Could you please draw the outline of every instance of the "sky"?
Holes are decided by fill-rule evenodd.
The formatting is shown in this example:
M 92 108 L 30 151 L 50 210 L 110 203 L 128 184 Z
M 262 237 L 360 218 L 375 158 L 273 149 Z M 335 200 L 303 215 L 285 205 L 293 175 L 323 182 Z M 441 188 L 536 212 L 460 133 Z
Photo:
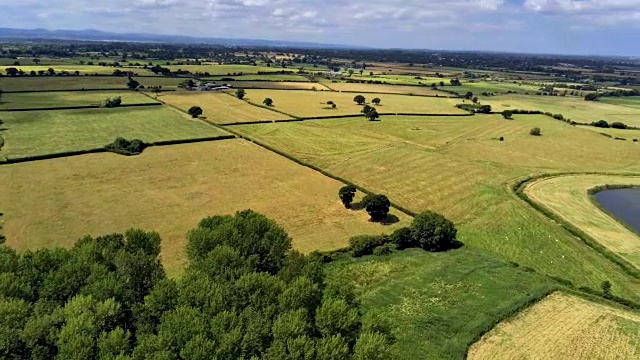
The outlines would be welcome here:
M 0 0 L 0 27 L 32 29 L 36 28 L 73 30 L 92 29 L 125 33 L 143 33 L 213 37 L 301 41 L 389 48 L 502 51 L 515 52 L 593 55 L 621 55 L 640 56 L 640 0 L 111 0 L 107 1 L 69 0 Z

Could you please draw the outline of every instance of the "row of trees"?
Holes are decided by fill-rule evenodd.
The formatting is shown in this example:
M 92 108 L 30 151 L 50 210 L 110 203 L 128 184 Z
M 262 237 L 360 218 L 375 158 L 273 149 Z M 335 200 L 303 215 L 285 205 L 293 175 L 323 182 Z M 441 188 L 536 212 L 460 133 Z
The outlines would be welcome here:
M 0 247 L 0 359 L 96 359 L 123 360 L 170 359 L 174 360 L 227 359 L 354 359 L 388 359 L 393 338 L 384 319 L 370 314 L 363 316 L 353 293 L 346 284 L 327 282 L 322 267 L 322 257 L 314 255 L 306 256 L 291 250 L 291 240 L 283 229 L 262 215 L 246 210 L 231 216 L 216 216 L 204 219 L 187 236 L 187 268 L 179 279 L 167 278 L 159 260 L 160 238 L 158 234 L 135 230 L 96 238 L 88 237 L 81 239 L 70 249 L 46 249 L 19 254 L 7 247 Z
M 371 221 L 382 221 L 387 217 L 390 209 L 390 201 L 385 195 L 369 194 L 363 198 L 361 205 L 367 212 L 370 215 Z M 347 185 L 339 189 L 338 195 L 345 208 L 349 209 L 352 208 L 353 202 L 357 192 L 357 188 L 353 185 Z

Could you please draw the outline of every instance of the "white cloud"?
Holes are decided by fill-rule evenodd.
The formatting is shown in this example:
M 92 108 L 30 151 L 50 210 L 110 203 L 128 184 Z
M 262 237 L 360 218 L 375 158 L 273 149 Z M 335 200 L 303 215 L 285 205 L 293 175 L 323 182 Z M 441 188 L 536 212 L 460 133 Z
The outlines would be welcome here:
M 560 16 L 571 23 L 570 27 L 584 29 L 596 26 L 610 26 L 630 24 L 637 25 L 640 18 L 640 0 L 525 0 L 524 7 L 527 10 L 552 16 Z

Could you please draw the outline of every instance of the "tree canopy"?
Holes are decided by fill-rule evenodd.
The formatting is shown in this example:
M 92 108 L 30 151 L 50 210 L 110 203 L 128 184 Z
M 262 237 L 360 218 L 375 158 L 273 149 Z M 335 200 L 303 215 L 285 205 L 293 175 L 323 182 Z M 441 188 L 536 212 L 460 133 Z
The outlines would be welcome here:
M 390 202 L 387 197 L 388 196 L 382 195 L 371 194 L 366 196 L 363 200 L 363 204 L 367 212 L 370 216 L 372 221 L 380 221 L 384 220 L 387 216 L 389 212 L 390 208 Z
M 70 249 L 46 249 L 20 254 L 7 247 L 0 247 L 0 359 L 111 359 L 126 360 L 163 359 L 353 359 L 388 358 L 392 339 L 388 328 L 361 314 L 350 290 L 325 280 L 320 256 L 304 255 L 291 250 L 291 240 L 282 228 L 262 215 L 246 210 L 231 216 L 215 216 L 204 219 L 187 236 L 187 265 L 183 275 L 176 279 L 167 278 L 159 259 L 161 239 L 157 233 L 135 230 L 99 237 L 83 237 Z
M 189 108 L 188 113 L 190 115 L 194 118 L 196 118 L 203 114 L 203 110 L 201 107 L 197 106 L 191 106 L 193 107 Z
M 339 196 L 345 208 L 350 208 L 354 198 L 357 191 L 356 187 L 352 185 L 346 185 L 339 190 Z
M 360 95 L 358 95 L 354 97 L 354 102 L 358 104 L 359 105 L 361 105 L 365 104 L 366 100 L 364 96 Z

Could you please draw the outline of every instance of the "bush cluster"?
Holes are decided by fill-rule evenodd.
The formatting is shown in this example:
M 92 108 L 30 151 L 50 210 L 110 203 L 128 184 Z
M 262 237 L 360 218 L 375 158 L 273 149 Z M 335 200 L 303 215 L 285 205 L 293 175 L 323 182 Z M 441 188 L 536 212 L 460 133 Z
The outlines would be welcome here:
M 114 140 L 114 142 L 105 146 L 105 149 L 112 152 L 127 156 L 140 154 L 147 146 L 145 143 L 138 139 L 129 140 L 119 137 Z
M 488 114 L 492 112 L 492 108 L 490 105 L 472 104 L 468 104 L 464 103 L 466 104 L 457 104 L 456 107 L 463 110 L 473 113 L 479 113 Z
M 428 211 L 417 215 L 410 226 L 398 229 L 390 235 L 384 235 L 372 236 L 368 235 L 362 236 L 357 236 L 350 239 L 350 252 L 353 257 L 359 257 L 372 254 L 377 255 L 383 255 L 391 253 L 394 249 L 420 248 L 432 252 L 445 251 L 454 248 L 460 244 L 456 241 L 457 230 L 452 222 L 440 214 Z
M 103 102 L 101 106 L 105 108 L 109 108 L 118 107 L 122 104 L 122 100 L 121 97 L 117 96 L 119 97 L 110 98 L 106 98 Z

